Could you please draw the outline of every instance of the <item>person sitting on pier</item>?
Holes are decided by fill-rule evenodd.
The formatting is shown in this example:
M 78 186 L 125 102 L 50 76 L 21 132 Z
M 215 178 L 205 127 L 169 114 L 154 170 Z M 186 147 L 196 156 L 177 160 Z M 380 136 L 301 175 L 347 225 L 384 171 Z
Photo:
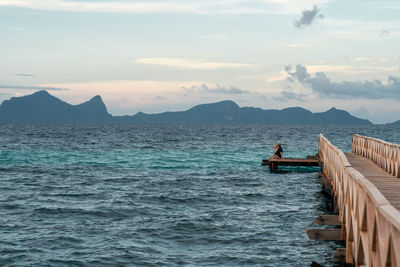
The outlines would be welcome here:
M 269 158 L 272 159 L 279 159 L 283 158 L 283 151 L 280 143 L 276 143 L 274 146 L 274 154 Z

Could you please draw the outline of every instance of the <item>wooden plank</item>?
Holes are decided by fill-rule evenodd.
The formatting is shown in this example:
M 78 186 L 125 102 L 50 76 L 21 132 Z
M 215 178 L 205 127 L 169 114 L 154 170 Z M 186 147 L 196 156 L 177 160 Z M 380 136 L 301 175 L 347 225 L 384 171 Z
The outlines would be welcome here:
M 346 248 L 337 248 L 336 251 L 335 255 L 333 257 L 332 261 L 335 262 L 345 262 L 346 260 Z
M 280 159 L 271 159 L 268 161 L 275 162 L 281 162 L 279 163 L 288 162 L 296 162 L 313 163 L 319 163 L 319 160 L 315 159 L 311 159 L 297 158 L 284 158 Z
M 307 167 L 312 166 L 319 167 L 320 165 L 318 160 L 312 159 L 291 158 L 285 158 L 283 159 L 268 159 L 270 160 L 263 159 L 261 164 L 265 166 L 291 166 L 303 166 Z
M 319 154 L 318 153 L 314 155 L 309 155 L 305 158 L 310 159 L 314 159 L 319 160 Z
M 339 226 L 341 225 L 339 221 L 339 216 L 337 215 L 319 215 L 313 222 L 312 224 L 325 225 L 332 225 Z
M 268 159 L 270 160 L 263 159 L 263 161 L 276 162 L 305 162 L 318 163 L 319 161 L 320 160 L 313 159 L 297 158 L 284 158 L 280 159 Z
M 369 180 L 372 182 L 372 183 L 378 187 L 379 186 L 381 188 L 391 188 L 394 190 L 392 191 L 396 191 L 398 192 L 399 187 L 400 189 L 400 185 L 399 183 L 383 182 L 378 182 Z
M 262 165 L 266 165 L 271 166 L 269 165 L 273 164 L 281 166 L 313 166 L 320 167 L 319 162 L 318 160 L 298 159 L 277 159 L 265 160 L 266 159 L 262 160 Z
M 306 232 L 307 234 L 309 239 L 314 240 L 333 240 L 337 241 L 344 240 L 343 238 L 342 240 L 341 229 L 341 228 L 328 229 L 308 228 L 307 227 Z

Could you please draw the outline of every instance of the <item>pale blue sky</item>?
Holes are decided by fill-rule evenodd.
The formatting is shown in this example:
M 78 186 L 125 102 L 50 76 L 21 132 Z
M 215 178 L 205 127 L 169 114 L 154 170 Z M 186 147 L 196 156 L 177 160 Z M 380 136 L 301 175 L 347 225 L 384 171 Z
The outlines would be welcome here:
M 264 108 L 281 108 L 300 105 L 313 111 L 324 111 L 334 106 L 379 123 L 400 120 L 400 58 L 400 1 L 344 1 L 238 0 L 134 1 L 0 0 L 0 101 L 11 97 L 33 93 L 33 88 L 50 87 L 51 93 L 70 103 L 78 104 L 100 93 L 111 114 L 135 114 L 138 110 L 151 113 L 169 110 L 183 110 L 196 104 L 230 99 L 242 106 L 256 106 Z M 313 18 L 302 17 L 311 24 L 296 28 L 295 23 L 301 19 L 305 10 L 312 11 L 315 4 L 317 12 Z M 284 68 L 291 65 L 291 70 Z

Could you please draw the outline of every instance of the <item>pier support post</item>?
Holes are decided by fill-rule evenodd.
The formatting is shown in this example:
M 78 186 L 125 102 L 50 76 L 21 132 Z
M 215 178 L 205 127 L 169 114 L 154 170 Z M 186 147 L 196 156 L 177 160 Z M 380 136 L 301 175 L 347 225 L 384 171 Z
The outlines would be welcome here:
M 341 224 L 339 221 L 339 216 L 337 215 L 320 215 L 314 220 L 313 224 L 324 225 L 331 225 L 340 226 Z
M 321 229 L 311 228 L 307 228 L 306 230 L 307 236 L 308 234 L 309 239 L 314 240 L 329 240 L 340 241 L 344 239 L 342 239 L 341 228 L 329 229 Z

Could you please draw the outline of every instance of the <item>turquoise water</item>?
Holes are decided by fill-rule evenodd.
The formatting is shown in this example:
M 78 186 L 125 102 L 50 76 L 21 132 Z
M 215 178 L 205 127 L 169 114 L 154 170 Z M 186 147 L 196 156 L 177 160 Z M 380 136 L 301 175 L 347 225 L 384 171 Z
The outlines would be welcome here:
M 273 143 L 281 141 L 285 157 L 303 157 L 317 153 L 318 134 L 322 132 L 331 142 L 347 152 L 351 150 L 351 134 L 358 133 L 400 143 L 400 128 L 385 126 L 351 127 L 249 126 L 109 126 L 0 125 L 0 266 L 42 266 L 234 266 L 309 266 L 313 260 L 326 266 L 333 266 L 331 259 L 336 248 L 344 245 L 336 242 L 309 241 L 304 230 L 320 214 L 328 212 L 315 169 L 287 168 L 273 175 L 259 163 L 272 153 Z

